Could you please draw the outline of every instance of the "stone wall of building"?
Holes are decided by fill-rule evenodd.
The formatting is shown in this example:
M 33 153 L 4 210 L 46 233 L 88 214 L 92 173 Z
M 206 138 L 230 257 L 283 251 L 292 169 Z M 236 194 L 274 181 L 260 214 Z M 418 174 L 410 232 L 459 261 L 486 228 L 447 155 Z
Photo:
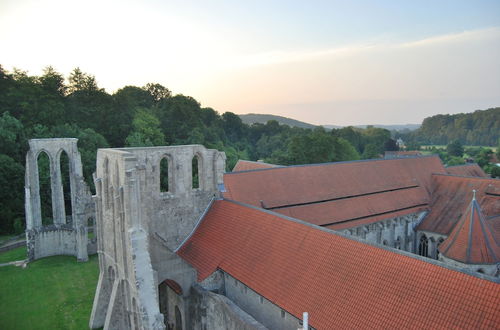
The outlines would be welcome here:
M 415 241 L 416 235 L 414 228 L 421 220 L 426 213 L 424 212 L 418 212 L 406 215 L 385 219 L 377 222 L 342 230 L 343 233 L 352 236 L 360 238 L 369 242 L 390 247 L 409 252 L 415 252 Z
M 198 285 L 194 285 L 191 289 L 189 307 L 189 313 L 191 316 L 191 321 L 188 325 L 187 329 L 223 329 L 246 330 L 265 330 L 267 328 L 245 312 L 232 301 L 225 296 L 208 291 Z
M 476 273 L 488 275 L 494 277 L 500 277 L 500 264 L 468 264 L 462 263 L 446 257 L 441 254 L 438 259 L 447 265 L 470 271 L 472 274 Z
M 227 273 L 224 273 L 224 284 L 225 296 L 235 303 L 244 311 L 250 315 L 267 328 L 280 330 L 297 329 L 301 327 L 302 321 L 286 311 L 282 309 L 241 282 Z M 305 312 L 312 312 L 310 311 L 302 311 Z
M 175 281 L 182 289 L 182 298 L 185 302 L 189 291 L 196 278 L 196 271 L 173 252 L 193 230 L 212 199 L 218 196 L 218 188 L 222 183 L 222 177 L 225 167 L 225 155 L 215 150 L 210 150 L 198 145 L 187 146 L 111 149 L 98 150 L 96 177 L 96 233 L 98 245 L 100 275 L 90 322 L 90 328 L 119 329 L 137 328 L 164 329 L 172 315 L 164 317 L 159 308 L 159 285 L 168 279 Z M 179 305 L 180 317 L 186 322 L 190 321 L 183 305 Z M 162 191 L 159 183 L 163 180 L 168 181 L 168 191 Z M 168 170 L 160 173 L 162 158 L 168 163 Z M 198 168 L 192 171 L 193 158 L 197 158 Z M 198 186 L 193 178 L 197 171 Z
M 29 140 L 30 148 L 26 156 L 25 196 L 26 233 L 28 261 L 59 254 L 76 256 L 79 261 L 88 261 L 88 254 L 87 219 L 94 217 L 95 209 L 91 194 L 83 179 L 81 160 L 77 147 L 77 139 L 69 138 L 62 138 L 58 139 L 35 139 Z M 53 224 L 44 227 L 42 222 L 38 160 L 40 153 L 44 153 L 48 156 L 49 162 Z M 68 215 L 65 205 L 61 173 L 60 159 L 63 152 L 69 157 L 69 181 L 71 193 L 71 207 L 72 213 Z
M 415 249 L 414 253 L 422 256 L 438 260 L 440 260 L 440 254 L 438 248 L 443 241 L 447 238 L 447 236 L 440 234 L 426 231 L 422 231 L 418 230 L 416 234 Z

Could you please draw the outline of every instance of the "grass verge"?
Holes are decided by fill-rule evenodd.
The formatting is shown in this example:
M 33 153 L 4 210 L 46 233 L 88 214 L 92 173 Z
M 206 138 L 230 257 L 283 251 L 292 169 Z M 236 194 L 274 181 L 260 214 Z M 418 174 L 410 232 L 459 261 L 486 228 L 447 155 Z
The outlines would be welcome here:
M 99 272 L 97 255 L 89 257 L 89 262 L 83 263 L 78 263 L 75 257 L 65 256 L 57 256 L 44 258 L 30 263 L 24 270 L 20 267 L 10 266 L 0 267 L 0 329 L 87 329 Z M 0 254 L 0 263 L 17 260 L 26 259 L 26 248 L 22 247 Z

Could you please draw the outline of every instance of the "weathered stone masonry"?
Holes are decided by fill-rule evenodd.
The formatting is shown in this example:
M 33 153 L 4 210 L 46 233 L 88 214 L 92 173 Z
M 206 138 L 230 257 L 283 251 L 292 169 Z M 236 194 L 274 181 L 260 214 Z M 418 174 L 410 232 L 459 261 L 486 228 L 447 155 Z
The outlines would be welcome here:
M 225 166 L 225 154 L 214 150 L 209 150 L 200 145 L 193 146 L 113 149 L 102 149 L 98 150 L 96 177 L 96 215 L 100 274 L 90 322 L 90 328 L 120 329 L 133 328 L 163 329 L 176 321 L 161 314 L 159 305 L 158 286 L 167 279 L 179 284 L 182 290 L 181 299 L 177 299 L 178 319 L 184 328 L 193 321 L 189 319 L 187 300 L 192 283 L 196 282 L 196 271 L 173 252 L 190 233 L 212 199 L 217 196 Z M 199 188 L 193 188 L 192 158 L 197 157 Z M 168 176 L 169 190 L 163 193 L 160 188 L 160 175 Z M 168 173 L 160 173 L 160 161 L 165 158 L 168 162 Z
M 88 245 L 87 230 L 87 222 L 94 217 L 95 210 L 90 191 L 84 181 L 82 171 L 81 158 L 77 148 L 77 139 L 71 138 L 60 138 L 56 139 L 33 139 L 29 141 L 30 148 L 26 156 L 25 195 L 26 233 L 28 257 L 29 261 L 52 255 L 75 255 L 79 261 L 88 261 L 88 247 L 92 250 L 92 244 Z M 50 175 L 52 203 L 53 224 L 44 226 L 42 222 L 38 162 L 38 157 L 42 152 L 46 153 L 50 162 Z M 65 208 L 60 166 L 60 158 L 63 151 L 67 154 L 69 161 L 69 175 L 71 194 L 71 202 L 72 212 L 71 217 L 67 220 L 68 215 Z

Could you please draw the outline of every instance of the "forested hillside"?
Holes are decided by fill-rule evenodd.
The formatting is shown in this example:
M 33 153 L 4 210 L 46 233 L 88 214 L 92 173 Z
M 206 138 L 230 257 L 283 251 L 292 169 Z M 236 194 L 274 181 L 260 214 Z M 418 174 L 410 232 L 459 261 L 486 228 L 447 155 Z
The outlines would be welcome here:
M 317 127 L 317 126 L 304 122 L 289 118 L 281 116 L 265 114 L 256 114 L 253 113 L 249 114 L 244 114 L 239 116 L 245 124 L 251 125 L 257 123 L 266 124 L 268 121 L 273 120 L 277 121 L 280 124 L 287 125 L 291 127 L 308 128 L 314 129 L 313 128 Z
M 85 179 L 92 186 L 92 173 L 95 169 L 96 152 L 98 148 L 107 147 L 200 144 L 226 152 L 227 158 L 227 170 L 231 169 L 239 158 L 251 160 L 263 159 L 267 162 L 286 165 L 348 160 L 377 157 L 386 150 L 394 150 L 396 146 L 388 130 L 377 128 L 358 129 L 350 127 L 329 131 L 322 128 L 309 129 L 280 125 L 276 120 L 248 126 L 234 113 L 228 112 L 221 115 L 211 108 L 204 108 L 192 96 L 174 95 L 164 86 L 152 83 L 141 87 L 126 86 L 111 94 L 100 88 L 94 76 L 76 69 L 66 78 L 48 66 L 41 76 L 32 76 L 20 70 L 9 72 L 0 67 L 0 186 L 0 233 L 22 232 L 24 228 L 24 177 L 25 155 L 28 148 L 28 138 L 74 137 L 79 139 L 78 145 L 82 158 Z M 48 159 L 42 155 L 38 159 L 43 212 L 45 221 L 50 219 L 50 189 L 48 167 Z M 64 178 L 68 168 L 66 159 L 61 158 L 65 199 L 69 199 L 69 183 Z
M 410 135 L 410 138 L 421 144 L 430 144 L 445 145 L 457 140 L 466 145 L 497 146 L 500 136 L 500 107 L 484 110 L 478 110 L 472 113 L 449 115 L 438 115 L 426 118 L 424 120 L 421 127 Z

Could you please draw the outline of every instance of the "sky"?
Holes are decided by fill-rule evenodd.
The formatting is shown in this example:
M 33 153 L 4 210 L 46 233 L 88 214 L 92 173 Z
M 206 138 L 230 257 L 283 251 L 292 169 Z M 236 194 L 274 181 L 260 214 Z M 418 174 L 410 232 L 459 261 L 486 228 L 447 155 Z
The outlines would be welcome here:
M 500 106 L 500 1 L 425 0 L 361 1 L 192 1 L 144 0 L 140 1 L 0 0 L 0 63 L 6 70 L 21 69 L 38 76 L 49 65 L 66 76 L 76 67 L 95 76 L 99 85 L 111 93 L 127 85 L 142 86 L 149 82 L 160 83 L 175 93 L 193 96 L 204 107 L 211 107 L 220 112 L 275 114 L 321 125 L 393 124 L 420 123 L 426 117 L 440 113 L 460 113 Z

